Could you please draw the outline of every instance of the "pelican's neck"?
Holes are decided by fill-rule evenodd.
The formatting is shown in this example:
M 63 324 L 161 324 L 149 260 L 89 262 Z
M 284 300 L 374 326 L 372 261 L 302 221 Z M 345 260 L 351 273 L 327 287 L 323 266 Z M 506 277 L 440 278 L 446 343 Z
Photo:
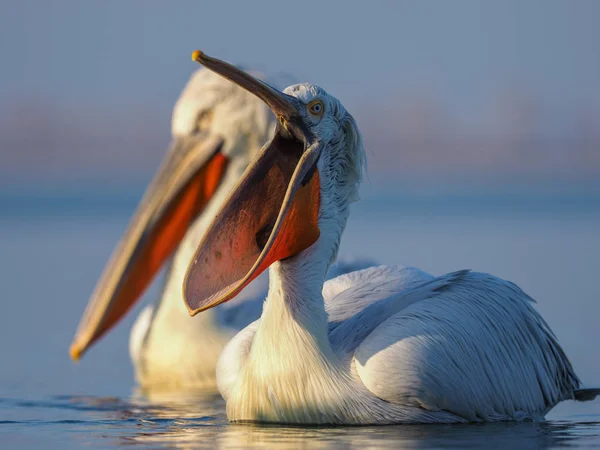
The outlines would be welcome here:
M 270 279 L 268 296 L 264 305 L 259 329 L 257 335 L 276 341 L 281 339 L 280 332 L 289 333 L 293 339 L 310 340 L 319 350 L 327 352 L 329 345 L 327 333 L 327 316 L 325 312 L 322 290 L 329 262 L 319 258 L 319 252 L 307 250 L 301 254 L 284 261 L 275 262 L 268 273 Z
M 272 265 L 269 273 L 270 281 L 269 291 L 251 347 L 243 369 L 227 399 L 227 415 L 234 420 L 259 420 L 288 423 L 334 423 L 343 411 L 354 410 L 347 407 L 344 393 L 350 388 L 351 382 L 342 360 L 333 352 L 328 335 L 328 318 L 325 310 L 322 290 L 328 268 L 337 248 L 343 225 L 333 232 L 333 227 L 325 227 L 320 214 L 319 226 L 322 232 L 319 240 L 309 248 L 297 255 Z
M 319 219 L 320 236 L 316 243 L 297 255 L 275 263 L 271 266 L 269 274 L 270 280 L 269 291 L 263 310 L 260 324 L 254 342 L 258 348 L 282 341 L 288 342 L 299 351 L 316 351 L 329 358 L 333 356 L 328 336 L 328 318 L 325 311 L 324 300 L 322 292 L 328 269 L 336 254 L 347 217 L 347 212 L 328 215 L 322 207 Z

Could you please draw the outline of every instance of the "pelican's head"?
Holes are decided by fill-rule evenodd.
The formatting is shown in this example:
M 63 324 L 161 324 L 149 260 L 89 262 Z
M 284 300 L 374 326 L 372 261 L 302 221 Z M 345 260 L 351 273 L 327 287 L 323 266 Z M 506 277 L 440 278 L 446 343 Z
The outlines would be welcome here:
M 91 297 L 70 349 L 71 356 L 76 360 L 97 340 L 121 319 L 142 294 L 153 278 L 186 235 L 197 243 L 205 229 L 199 218 L 210 201 L 233 187 L 250 162 L 273 133 L 276 121 L 268 107 L 252 94 L 207 69 L 201 69 L 194 73 L 177 102 L 173 112 L 171 146 L 158 172 L 147 189 L 128 228 L 113 253 Z M 264 75 L 255 75 L 264 79 Z
M 349 204 L 358 197 L 358 189 L 365 163 L 365 159 L 361 136 L 355 121 L 338 100 L 319 87 L 311 84 L 298 84 L 289 87 L 282 92 L 229 64 L 196 51 L 192 57 L 202 64 L 262 99 L 277 117 L 277 127 L 273 138 L 255 158 L 205 234 L 188 269 L 184 285 L 184 299 L 191 315 L 231 299 L 249 283 L 274 262 L 296 255 L 322 239 L 334 242 L 329 254 L 323 256 L 330 262 L 335 256 L 339 239 L 347 218 Z
M 172 146 L 177 147 L 197 136 L 215 136 L 223 140 L 218 152 L 227 158 L 229 163 L 235 164 L 240 175 L 267 140 L 271 137 L 275 124 L 274 116 L 266 105 L 254 96 L 211 71 L 206 69 L 199 69 L 191 77 L 175 105 L 172 116 L 172 131 L 173 141 Z M 263 73 L 251 71 L 253 75 L 262 80 L 267 81 L 267 77 Z

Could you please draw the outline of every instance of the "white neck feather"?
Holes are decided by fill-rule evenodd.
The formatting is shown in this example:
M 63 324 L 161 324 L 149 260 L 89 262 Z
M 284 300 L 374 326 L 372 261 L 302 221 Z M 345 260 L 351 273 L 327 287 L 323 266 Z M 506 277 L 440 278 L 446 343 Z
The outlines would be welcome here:
M 269 292 L 263 308 L 260 325 L 255 336 L 255 343 L 265 341 L 265 343 L 287 341 L 281 334 L 291 332 L 291 338 L 296 340 L 300 339 L 299 347 L 304 348 L 308 342 L 310 347 L 327 355 L 332 355 L 328 338 L 328 323 L 322 291 L 327 271 L 330 264 L 331 245 L 322 235 L 319 240 L 308 249 L 293 257 L 274 263 L 271 267 L 269 273 Z

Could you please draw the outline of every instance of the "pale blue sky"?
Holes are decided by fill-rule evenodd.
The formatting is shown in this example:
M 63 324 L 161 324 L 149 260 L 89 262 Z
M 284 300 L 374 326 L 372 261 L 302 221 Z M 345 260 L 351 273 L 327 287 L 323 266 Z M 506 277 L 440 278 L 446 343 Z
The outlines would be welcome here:
M 498 88 L 514 81 L 533 90 L 547 102 L 567 105 L 590 98 L 600 101 L 600 2 L 592 0 L 486 1 L 256 1 L 73 1 L 15 0 L 2 3 L 0 18 L 2 65 L 0 91 L 3 96 L 41 96 L 72 104 L 117 104 L 143 98 L 169 108 L 195 64 L 190 61 L 190 52 L 197 47 L 227 60 L 295 74 L 298 78 L 318 83 L 352 105 L 366 98 L 377 98 L 412 87 L 431 89 L 460 113 L 472 111 Z

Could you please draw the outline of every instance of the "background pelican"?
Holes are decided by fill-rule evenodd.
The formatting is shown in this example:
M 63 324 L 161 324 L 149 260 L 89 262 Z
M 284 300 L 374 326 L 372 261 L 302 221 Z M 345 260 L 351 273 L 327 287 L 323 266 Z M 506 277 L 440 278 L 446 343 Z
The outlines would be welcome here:
M 222 348 L 235 333 L 259 316 L 267 285 L 267 278 L 260 278 L 232 307 L 220 308 L 194 320 L 189 317 L 182 298 L 182 284 L 185 271 L 204 232 L 229 192 L 237 182 L 251 160 L 273 132 L 275 119 L 265 104 L 251 94 L 208 70 L 201 69 L 194 73 L 175 104 L 172 119 L 172 145 L 162 165 L 141 202 L 126 232 L 117 246 L 98 283 L 82 319 L 71 348 L 73 358 L 78 359 L 91 345 L 120 320 L 141 295 L 159 269 L 173 255 L 159 301 L 142 310 L 132 328 L 129 347 L 137 381 L 142 387 L 165 388 L 191 387 L 208 388 L 215 386 L 215 366 Z M 342 265 L 332 271 L 334 275 L 355 266 L 362 267 L 369 263 L 359 261 L 347 267 Z M 259 77 L 266 79 L 265 75 L 256 73 Z
M 235 421 L 263 421 L 285 423 L 376 424 L 418 422 L 452 422 L 542 419 L 551 408 L 565 399 L 592 399 L 600 390 L 580 388 L 580 382 L 553 333 L 532 306 L 532 300 L 514 284 L 492 276 L 465 270 L 438 277 L 410 268 L 380 266 L 350 273 L 325 284 L 327 269 L 336 256 L 351 204 L 356 198 L 365 162 L 361 136 L 355 121 L 339 101 L 314 84 L 291 85 L 282 93 L 228 64 L 195 51 L 193 58 L 258 96 L 274 111 L 279 123 L 274 137 L 253 163 L 214 220 L 192 260 L 185 281 L 185 299 L 190 312 L 196 314 L 237 296 L 251 280 L 271 265 L 269 290 L 261 318 L 239 333 L 225 348 L 218 366 L 218 387 L 226 400 L 228 417 Z

